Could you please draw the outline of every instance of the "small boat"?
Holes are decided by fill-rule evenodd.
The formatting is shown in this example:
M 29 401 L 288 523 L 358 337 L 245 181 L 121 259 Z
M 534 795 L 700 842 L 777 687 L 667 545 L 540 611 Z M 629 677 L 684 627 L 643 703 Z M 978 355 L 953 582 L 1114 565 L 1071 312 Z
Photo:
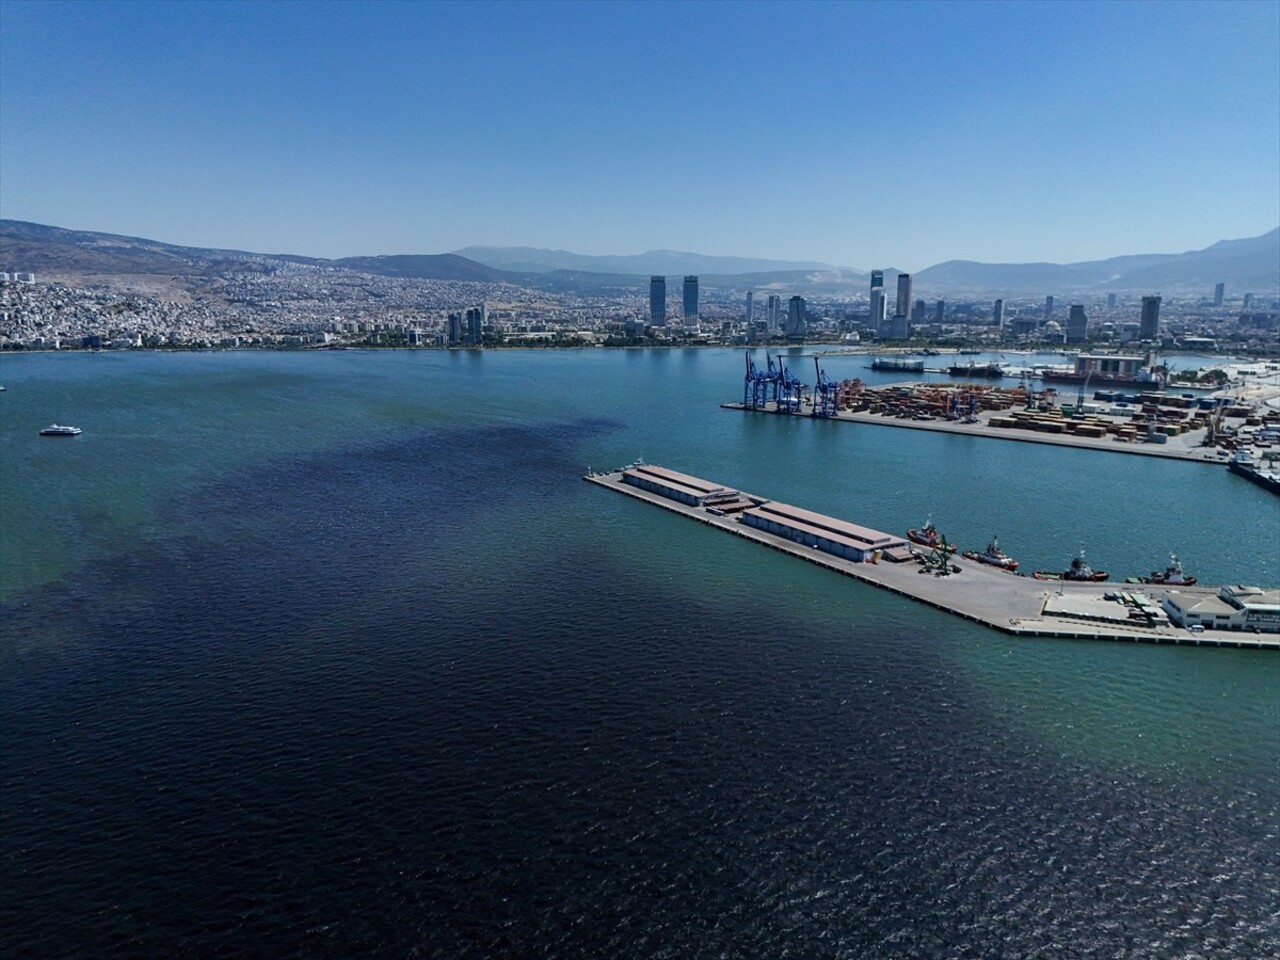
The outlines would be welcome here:
M 69 437 L 81 435 L 82 431 L 81 428 L 54 423 L 49 426 L 40 430 L 40 436 L 52 436 Z
M 1017 569 L 1019 562 L 1008 556 L 1000 550 L 997 538 L 993 536 L 985 551 L 981 553 L 972 550 L 963 552 L 962 556 L 968 559 L 994 566 L 1011 572 Z
M 1176 554 L 1171 554 L 1169 564 L 1163 572 L 1154 571 L 1148 576 L 1137 578 L 1139 582 L 1146 584 L 1161 585 L 1181 585 L 1188 586 L 1196 584 L 1196 576 L 1186 576 Z
M 932 522 L 931 518 L 928 518 L 921 528 L 908 530 L 906 535 L 913 543 L 935 549 L 942 549 L 948 553 L 956 552 L 956 547 L 946 542 L 945 537 L 939 534 Z
M 1033 578 L 1044 580 L 1055 580 L 1085 582 L 1102 582 L 1108 580 L 1108 574 L 1103 571 L 1094 571 L 1085 561 L 1083 548 L 1071 561 L 1068 569 L 1060 574 L 1042 571 L 1033 572 Z

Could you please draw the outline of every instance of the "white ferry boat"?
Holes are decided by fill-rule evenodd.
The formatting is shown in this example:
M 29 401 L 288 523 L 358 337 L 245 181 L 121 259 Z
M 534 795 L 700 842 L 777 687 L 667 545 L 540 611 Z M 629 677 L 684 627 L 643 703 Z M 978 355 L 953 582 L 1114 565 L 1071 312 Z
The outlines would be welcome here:
M 54 423 L 40 431 L 40 436 L 79 436 L 82 432 L 81 428 Z

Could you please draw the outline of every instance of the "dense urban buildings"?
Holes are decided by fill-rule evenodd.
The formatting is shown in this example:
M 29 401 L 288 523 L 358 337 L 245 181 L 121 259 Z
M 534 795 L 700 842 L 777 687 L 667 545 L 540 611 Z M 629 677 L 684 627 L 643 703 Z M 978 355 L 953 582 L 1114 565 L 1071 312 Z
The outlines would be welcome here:
M 646 323 L 643 279 L 589 293 L 527 289 L 512 284 L 388 277 L 339 268 L 302 265 L 229 273 L 214 287 L 183 289 L 175 283 L 167 298 L 133 291 L 114 292 L 99 284 L 81 288 L 46 279 L 33 283 L 13 277 L 32 272 L 10 262 L 0 280 L 0 349 L 92 349 L 362 346 L 475 347 L 658 343 L 751 343 L 783 338 L 852 344 L 912 340 L 942 347 L 1069 345 L 1121 348 L 1141 340 L 1162 349 L 1280 353 L 1280 302 L 1244 295 L 1245 310 L 1214 309 L 1206 295 L 1147 299 L 1140 323 L 1137 296 L 1118 295 L 1116 307 L 1106 307 L 1107 293 L 1080 297 L 1060 322 L 1044 317 L 1042 296 L 1003 297 L 1007 322 L 1003 331 L 989 324 L 993 302 L 960 297 L 949 302 L 906 299 L 911 314 L 892 317 L 884 287 L 873 288 L 869 301 L 859 280 L 856 291 L 805 296 L 798 312 L 788 302 L 789 294 L 768 293 L 768 322 L 744 323 L 743 300 L 749 292 L 731 283 L 707 289 L 699 277 L 697 317 L 676 326 Z M 665 278 L 658 277 L 656 301 L 648 306 L 665 320 Z

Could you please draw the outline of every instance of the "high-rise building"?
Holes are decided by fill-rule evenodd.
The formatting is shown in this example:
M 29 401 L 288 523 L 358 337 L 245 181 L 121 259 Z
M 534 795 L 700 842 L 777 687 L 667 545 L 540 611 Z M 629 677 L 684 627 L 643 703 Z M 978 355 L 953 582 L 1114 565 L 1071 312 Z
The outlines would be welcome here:
M 1243 297 L 1243 310 L 1248 311 L 1252 308 L 1254 293 L 1245 293 Z
M 1045 310 L 1044 310 L 1046 318 L 1052 316 L 1054 309 L 1054 295 L 1047 295 L 1045 299 Z
M 912 275 L 907 273 L 899 273 L 897 283 L 897 294 L 895 316 L 902 316 L 910 320 L 912 308 Z
M 780 315 L 780 298 L 778 295 L 770 294 L 767 300 L 767 326 L 769 334 L 775 334 L 779 331 Z
M 1220 307 L 1223 305 L 1225 292 L 1225 283 L 1220 282 L 1216 284 L 1214 294 L 1214 307 Z
M 466 312 L 466 327 L 465 342 L 470 345 L 477 346 L 482 345 L 484 316 L 486 311 L 482 306 L 475 308 L 469 308 Z
M 1107 300 L 1107 305 L 1108 309 L 1114 309 L 1117 304 L 1117 296 L 1114 292 L 1108 295 Z
M 878 332 L 887 318 L 887 299 L 883 287 L 874 287 L 871 292 L 869 315 L 868 321 Z
M 695 326 L 698 318 L 698 303 L 699 299 L 698 276 L 689 275 L 684 277 L 683 286 L 683 315 L 686 326 Z
M 1066 343 L 1083 343 L 1087 341 L 1087 318 L 1083 305 L 1075 304 L 1071 305 L 1066 327 Z
M 788 339 L 803 339 L 806 335 L 806 303 L 803 297 L 797 295 L 791 297 L 789 303 L 787 329 L 786 334 Z
M 902 315 L 898 315 L 893 317 L 890 323 L 890 331 L 889 335 L 891 339 L 895 339 L 904 340 L 909 339 L 911 330 L 911 322 L 909 317 Z
M 884 283 L 884 270 L 872 270 L 870 276 L 870 288 L 873 292 L 878 287 L 883 289 Z
M 745 318 L 748 328 L 753 323 L 753 291 L 748 291 L 746 295 L 746 301 Z
M 992 324 L 1002 330 L 1004 326 L 1005 314 L 1005 305 L 1003 299 L 996 299 L 993 305 L 992 318 Z
M 935 315 L 935 323 L 942 324 L 944 320 L 945 301 L 940 299 L 936 302 Z
M 464 335 L 463 330 L 463 314 L 456 312 L 448 314 L 448 342 L 452 344 L 461 343 Z
M 1142 308 L 1139 332 L 1139 340 L 1154 340 L 1158 337 L 1159 315 L 1161 296 L 1143 296 L 1142 301 Z
M 651 276 L 650 285 L 650 321 L 653 325 L 665 327 L 667 322 L 666 307 L 666 281 L 665 276 Z

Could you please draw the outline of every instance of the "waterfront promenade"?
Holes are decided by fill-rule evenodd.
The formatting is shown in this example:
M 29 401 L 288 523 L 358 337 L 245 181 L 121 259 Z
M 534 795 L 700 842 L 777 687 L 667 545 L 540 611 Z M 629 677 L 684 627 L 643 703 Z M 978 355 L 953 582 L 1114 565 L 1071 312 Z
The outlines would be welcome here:
M 1208 630 L 1199 634 L 1163 621 L 1152 627 L 1128 619 L 1125 604 L 1104 599 L 1108 594 L 1140 594 L 1156 605 L 1172 592 L 1199 597 L 1216 595 L 1217 587 L 1199 587 L 1054 582 L 1019 576 L 958 557 L 952 562 L 961 572 L 944 577 L 925 572 L 918 562 L 864 564 L 842 559 L 739 522 L 735 517 L 714 515 L 702 507 L 687 505 L 623 482 L 621 471 L 584 476 L 587 481 L 753 541 L 826 568 L 1015 636 L 1182 644 L 1280 650 L 1280 635 Z

